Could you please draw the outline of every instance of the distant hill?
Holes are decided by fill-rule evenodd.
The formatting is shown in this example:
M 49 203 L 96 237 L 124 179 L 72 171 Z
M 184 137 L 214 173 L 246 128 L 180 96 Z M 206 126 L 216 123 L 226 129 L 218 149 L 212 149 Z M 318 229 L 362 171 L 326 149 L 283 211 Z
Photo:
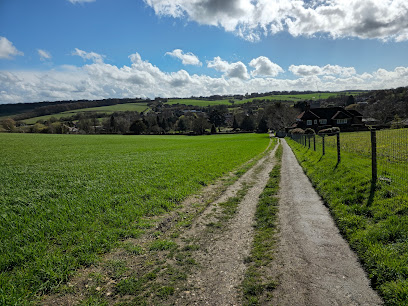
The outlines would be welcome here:
M 92 100 L 66 101 L 44 102 L 27 103 L 9 104 L 0 104 L 0 117 L 13 116 L 15 120 L 22 120 L 30 118 L 54 114 L 79 109 L 90 108 L 120 104 L 133 103 L 145 103 L 151 101 L 134 98 L 128 98 L 124 99 L 114 99 Z

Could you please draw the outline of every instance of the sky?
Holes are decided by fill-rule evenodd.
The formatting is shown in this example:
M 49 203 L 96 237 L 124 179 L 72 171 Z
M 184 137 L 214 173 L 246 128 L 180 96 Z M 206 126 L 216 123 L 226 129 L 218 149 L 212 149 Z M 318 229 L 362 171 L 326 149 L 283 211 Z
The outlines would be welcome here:
M 242 94 L 256 92 L 303 90 L 335 91 L 359 89 L 381 89 L 408 86 L 408 1 L 404 0 L 35 0 L 0 0 L 0 104 L 12 103 L 86 99 L 176 97 L 207 96 L 215 94 Z

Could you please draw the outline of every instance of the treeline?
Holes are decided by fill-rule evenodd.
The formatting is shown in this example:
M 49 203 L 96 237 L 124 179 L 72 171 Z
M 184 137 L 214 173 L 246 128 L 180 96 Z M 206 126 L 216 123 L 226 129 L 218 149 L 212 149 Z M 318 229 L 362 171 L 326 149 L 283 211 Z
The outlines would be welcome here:
M 54 133 L 107 134 L 143 134 L 147 135 L 154 134 L 191 134 L 198 135 L 223 132 L 266 132 L 270 129 L 279 130 L 292 123 L 293 119 L 297 115 L 297 110 L 283 103 L 246 103 L 239 109 L 231 109 L 223 105 L 185 109 L 179 105 L 172 106 L 159 104 L 153 107 L 154 111 L 140 113 L 135 111 L 117 112 L 110 115 L 92 112 L 79 113 L 72 116 L 58 119 L 53 117 L 47 120 L 40 120 L 32 126 L 28 126 L 18 121 L 8 118 L 1 123 L 6 131 L 13 132 Z
M 401 118 L 408 119 L 408 87 L 400 87 L 395 89 L 381 90 L 373 91 L 368 93 L 362 94 L 360 100 L 367 103 L 363 103 L 357 104 L 356 109 L 363 113 L 364 117 L 369 117 L 377 119 L 382 124 L 388 124 L 393 121 L 397 118 Z

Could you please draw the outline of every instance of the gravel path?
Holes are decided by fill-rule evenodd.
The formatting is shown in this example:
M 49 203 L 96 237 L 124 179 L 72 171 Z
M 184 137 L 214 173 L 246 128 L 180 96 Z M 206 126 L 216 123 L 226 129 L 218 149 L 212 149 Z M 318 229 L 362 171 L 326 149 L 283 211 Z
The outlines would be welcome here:
M 283 140 L 283 151 L 280 193 L 279 224 L 280 230 L 276 258 L 274 262 L 274 273 L 280 284 L 274 292 L 273 305 L 381 305 L 382 301 L 369 285 L 369 281 L 359 263 L 356 256 L 351 250 L 346 241 L 342 238 L 327 209 L 307 178 L 288 145 Z
M 222 197 L 210 205 L 193 226 L 183 235 L 182 239 L 195 239 L 203 247 L 195 255 L 199 267 L 195 274 L 189 276 L 188 281 L 190 287 L 194 288 L 179 299 L 175 304 L 190 305 L 239 305 L 241 296 L 240 288 L 246 268 L 244 260 L 249 254 L 253 238 L 253 231 L 254 217 L 260 194 L 265 187 L 274 164 L 275 149 L 263 158 L 234 184 L 228 188 Z M 214 208 L 218 209 L 217 204 L 222 202 L 233 196 L 241 189 L 244 184 L 252 185 L 238 206 L 238 210 L 225 229 L 218 233 L 208 232 L 206 228 L 213 214 Z

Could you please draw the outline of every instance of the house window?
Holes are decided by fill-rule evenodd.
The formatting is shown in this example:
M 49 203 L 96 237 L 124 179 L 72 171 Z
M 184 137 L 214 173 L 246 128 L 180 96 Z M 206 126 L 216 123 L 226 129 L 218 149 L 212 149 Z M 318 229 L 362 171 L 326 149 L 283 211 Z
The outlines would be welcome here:
M 347 124 L 347 119 L 337 119 L 337 124 Z
M 307 125 L 312 125 L 312 120 L 307 120 Z
M 327 124 L 327 119 L 321 119 L 319 120 L 320 124 Z
M 314 120 L 314 124 L 317 125 L 317 120 Z

